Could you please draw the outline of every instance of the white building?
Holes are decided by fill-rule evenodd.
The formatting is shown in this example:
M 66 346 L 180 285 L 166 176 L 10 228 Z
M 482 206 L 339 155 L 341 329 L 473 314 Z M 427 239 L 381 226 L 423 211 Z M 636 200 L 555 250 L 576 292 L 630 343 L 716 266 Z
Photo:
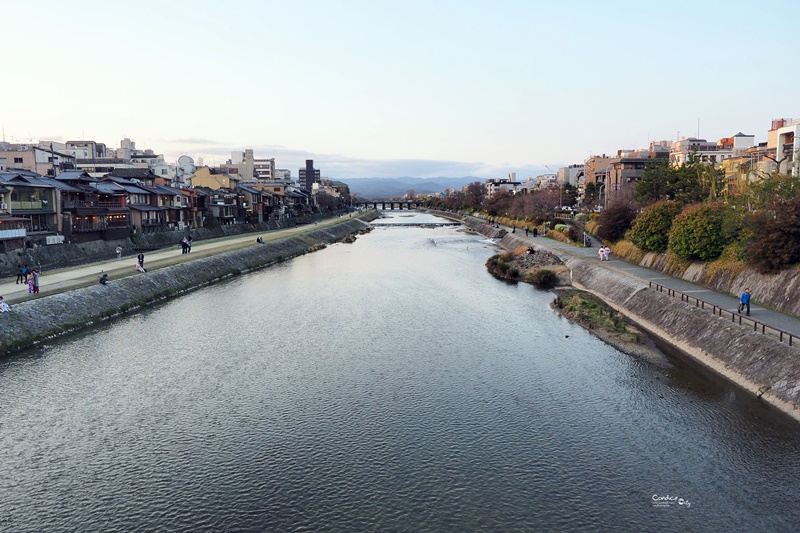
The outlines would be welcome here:
M 556 181 L 559 186 L 564 186 L 568 184 L 574 186 L 578 185 L 579 178 L 583 176 L 584 172 L 584 164 L 574 164 L 567 167 L 559 168 L 556 173 L 557 177 Z
M 740 132 L 731 137 L 721 139 L 716 142 L 710 142 L 706 140 L 692 137 L 682 139 L 673 143 L 670 152 L 670 163 L 674 166 L 680 166 L 688 162 L 689 158 L 693 153 L 701 162 L 710 163 L 718 167 L 726 159 L 742 155 L 746 150 L 755 146 L 755 136 L 747 135 Z
M 780 163 L 777 170 L 781 173 L 790 173 L 794 176 L 800 176 L 800 157 L 797 156 L 800 151 L 800 119 L 777 119 L 772 121 L 772 127 L 768 133 L 767 149 L 775 150 L 775 160 Z
M 503 178 L 486 179 L 485 185 L 487 192 L 487 194 L 490 198 L 503 189 L 511 194 L 516 193 L 521 184 L 518 182 Z

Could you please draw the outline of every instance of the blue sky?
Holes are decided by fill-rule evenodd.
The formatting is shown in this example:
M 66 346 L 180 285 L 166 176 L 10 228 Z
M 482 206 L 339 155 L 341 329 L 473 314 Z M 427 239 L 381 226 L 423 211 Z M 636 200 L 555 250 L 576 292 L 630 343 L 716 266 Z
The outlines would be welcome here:
M 6 140 L 95 140 L 116 147 L 124 136 L 173 160 L 185 153 L 210 164 L 226 161 L 231 151 L 253 148 L 258 157 L 275 157 L 277 166 L 296 171 L 308 157 L 330 178 L 419 176 L 494 177 L 516 172 L 519 179 L 584 160 L 588 155 L 649 146 L 649 141 L 698 135 L 713 141 L 742 131 L 763 142 L 773 117 L 800 118 L 799 75 L 792 54 L 800 3 L 780 0 L 764 4 L 736 1 L 653 2 L 573 0 L 569 2 L 409 0 L 186 1 L 146 0 L 136 2 L 27 0 L 3 6 L 5 59 L 0 68 L 4 81 L 0 120 Z

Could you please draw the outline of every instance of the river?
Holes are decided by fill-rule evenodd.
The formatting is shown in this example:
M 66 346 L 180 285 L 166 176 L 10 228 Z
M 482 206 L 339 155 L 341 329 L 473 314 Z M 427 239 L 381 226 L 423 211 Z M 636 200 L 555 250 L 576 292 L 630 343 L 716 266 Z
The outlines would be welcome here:
M 485 272 L 484 262 L 497 251 L 493 243 L 457 228 L 380 227 L 351 244 L 340 244 L 181 297 L 0 361 L 0 531 L 31 531 L 795 531 L 800 520 L 800 428 L 729 386 L 659 357 L 640 359 L 617 351 L 550 310 L 552 292 L 497 281 Z M 437 221 L 428 215 L 392 211 L 381 224 Z

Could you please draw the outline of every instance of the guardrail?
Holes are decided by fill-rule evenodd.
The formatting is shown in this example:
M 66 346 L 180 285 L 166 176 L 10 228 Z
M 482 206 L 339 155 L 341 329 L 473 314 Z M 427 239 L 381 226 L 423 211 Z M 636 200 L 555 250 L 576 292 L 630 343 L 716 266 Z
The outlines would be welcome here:
M 669 296 L 676 297 L 680 296 L 681 300 L 690 303 L 694 302 L 696 307 L 703 309 L 709 308 L 714 314 L 722 317 L 726 314 L 730 314 L 733 324 L 737 322 L 741 325 L 748 322 L 753 324 L 754 331 L 763 334 L 771 334 L 776 335 L 781 342 L 788 342 L 789 346 L 793 346 L 794 339 L 800 339 L 798 336 L 756 320 L 711 303 L 673 289 L 666 287 L 654 282 L 649 281 L 649 286 L 660 292 L 666 292 Z

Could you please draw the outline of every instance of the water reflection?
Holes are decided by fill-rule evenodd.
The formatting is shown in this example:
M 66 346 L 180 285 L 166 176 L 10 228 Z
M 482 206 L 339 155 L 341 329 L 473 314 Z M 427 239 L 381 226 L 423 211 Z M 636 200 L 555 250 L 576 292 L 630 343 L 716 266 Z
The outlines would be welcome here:
M 74 530 L 330 530 L 334 531 L 569 530 L 792 530 L 797 522 L 800 469 L 797 426 L 736 401 L 732 390 L 685 370 L 621 354 L 550 310 L 551 293 L 495 281 L 483 266 L 494 250 L 491 243 L 459 230 L 382 227 L 348 245 L 343 244 L 197 292 L 58 343 L 4 360 L 0 366 L 0 444 L 6 455 L 0 467 L 0 525 L 11 531 Z M 654 507 L 655 494 L 687 498 L 692 506 Z

